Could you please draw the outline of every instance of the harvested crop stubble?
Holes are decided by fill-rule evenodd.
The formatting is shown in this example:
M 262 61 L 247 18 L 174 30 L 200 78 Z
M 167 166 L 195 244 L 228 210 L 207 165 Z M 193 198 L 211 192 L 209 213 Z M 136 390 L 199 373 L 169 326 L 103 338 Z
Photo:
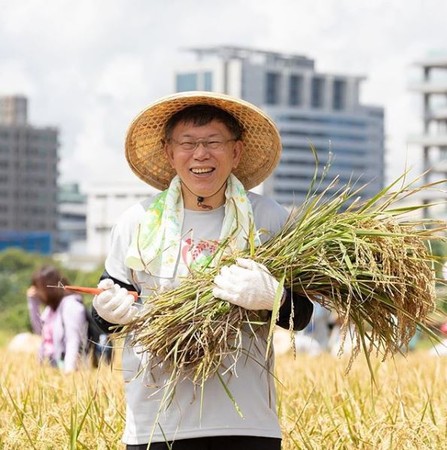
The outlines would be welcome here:
M 241 334 L 269 320 L 268 316 L 248 311 L 213 297 L 212 292 L 213 279 L 221 266 L 233 263 L 240 256 L 252 258 L 268 267 L 273 275 L 296 294 L 305 295 L 337 312 L 346 330 L 350 324 L 354 331 L 354 347 L 350 361 L 363 349 L 367 357 L 374 349 L 385 358 L 406 346 L 419 325 L 424 329 L 428 315 L 435 310 L 435 274 L 433 266 L 434 258 L 426 241 L 443 239 L 444 223 L 432 220 L 403 220 L 420 207 L 392 207 L 399 199 L 409 197 L 424 188 L 412 189 L 410 184 L 392 192 L 401 178 L 368 201 L 361 203 L 357 200 L 361 190 L 345 187 L 328 198 L 329 189 L 319 194 L 310 195 L 303 205 L 291 213 L 290 219 L 280 234 L 256 248 L 251 235 L 247 251 L 229 254 L 225 253 L 223 244 L 221 257 L 217 258 L 214 266 L 202 271 L 194 271 L 177 289 L 148 298 L 142 313 L 135 321 L 124 327 L 120 334 L 131 332 L 131 343 L 172 365 L 172 382 L 187 376 L 199 385 L 216 373 L 224 360 L 227 368 L 236 362 L 241 353 L 240 342 Z M 277 313 L 280 294 L 278 296 L 272 317 Z M 273 319 L 270 325 L 270 338 L 273 328 Z

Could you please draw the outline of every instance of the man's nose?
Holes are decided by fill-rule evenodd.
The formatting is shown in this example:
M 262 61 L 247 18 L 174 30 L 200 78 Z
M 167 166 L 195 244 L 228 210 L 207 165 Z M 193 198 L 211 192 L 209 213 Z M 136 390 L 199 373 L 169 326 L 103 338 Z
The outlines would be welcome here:
M 199 141 L 194 151 L 194 157 L 199 158 L 201 158 L 205 156 L 208 156 L 209 152 L 206 141 Z

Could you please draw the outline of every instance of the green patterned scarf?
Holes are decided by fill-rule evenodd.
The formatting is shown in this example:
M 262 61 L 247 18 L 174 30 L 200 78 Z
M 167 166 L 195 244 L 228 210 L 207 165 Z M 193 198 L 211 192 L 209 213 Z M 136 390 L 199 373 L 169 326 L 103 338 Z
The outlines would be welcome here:
M 138 227 L 127 253 L 125 260 L 126 266 L 137 271 L 143 271 L 153 276 L 170 279 L 175 278 L 178 271 L 178 267 L 181 263 L 180 248 L 184 208 L 181 190 L 181 180 L 177 175 L 171 182 L 168 189 L 158 194 L 144 215 Z M 244 187 L 240 181 L 232 174 L 228 179 L 225 194 L 226 198 L 225 209 L 225 215 L 219 239 L 229 239 L 227 248 L 244 249 L 247 245 L 249 234 L 254 225 L 253 212 Z M 255 235 L 255 244 L 259 245 L 259 238 Z

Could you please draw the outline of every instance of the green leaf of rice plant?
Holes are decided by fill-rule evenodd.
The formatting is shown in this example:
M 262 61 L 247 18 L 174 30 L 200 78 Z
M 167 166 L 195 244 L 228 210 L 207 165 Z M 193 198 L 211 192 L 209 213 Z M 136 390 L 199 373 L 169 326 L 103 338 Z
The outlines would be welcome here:
M 408 199 L 426 189 L 435 189 L 440 182 L 425 186 L 416 186 L 406 182 L 406 173 L 370 199 L 362 199 L 362 189 L 349 186 L 337 187 L 338 179 L 332 182 L 319 193 L 310 191 L 304 203 L 291 211 L 288 221 L 280 233 L 255 247 L 254 230 L 248 234 L 247 250 L 229 254 L 221 247 L 219 254 L 205 270 L 193 270 L 176 289 L 147 298 L 142 314 L 135 321 L 123 327 L 119 334 L 131 333 L 131 344 L 136 345 L 168 364 L 173 370 L 173 381 L 186 376 L 199 385 L 217 372 L 223 362 L 229 359 L 236 362 L 241 353 L 241 337 L 243 333 L 254 333 L 258 326 L 268 326 L 268 353 L 279 307 L 280 295 L 278 290 L 270 322 L 266 321 L 266 314 L 246 310 L 214 298 L 212 294 L 213 279 L 223 265 L 233 264 L 237 257 L 249 257 L 266 266 L 284 288 L 311 299 L 336 312 L 342 321 L 344 329 L 353 328 L 355 344 L 351 356 L 351 361 L 361 352 L 367 356 L 374 351 L 386 357 L 400 351 L 407 346 L 416 329 L 429 330 L 427 323 L 436 308 L 434 257 L 430 250 L 430 241 L 445 241 L 446 227 L 445 221 L 421 218 L 413 215 L 433 205 L 408 205 Z M 314 187 L 322 188 L 323 184 L 315 182 Z M 231 244 L 231 235 L 224 244 Z

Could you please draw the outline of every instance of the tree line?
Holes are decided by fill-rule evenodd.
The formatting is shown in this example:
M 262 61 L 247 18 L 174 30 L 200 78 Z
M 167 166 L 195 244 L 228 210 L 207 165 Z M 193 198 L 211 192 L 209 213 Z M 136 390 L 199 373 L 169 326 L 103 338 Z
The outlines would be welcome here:
M 73 285 L 92 286 L 96 286 L 103 270 L 103 266 L 91 271 L 84 271 L 65 267 L 53 257 L 29 252 L 16 248 L 9 248 L 0 252 L 0 331 L 3 338 L 17 333 L 31 330 L 27 306 L 26 295 L 27 289 L 30 285 L 33 272 L 44 264 L 50 264 L 58 267 Z M 92 298 L 86 295 L 83 302 L 87 305 L 91 304 Z

